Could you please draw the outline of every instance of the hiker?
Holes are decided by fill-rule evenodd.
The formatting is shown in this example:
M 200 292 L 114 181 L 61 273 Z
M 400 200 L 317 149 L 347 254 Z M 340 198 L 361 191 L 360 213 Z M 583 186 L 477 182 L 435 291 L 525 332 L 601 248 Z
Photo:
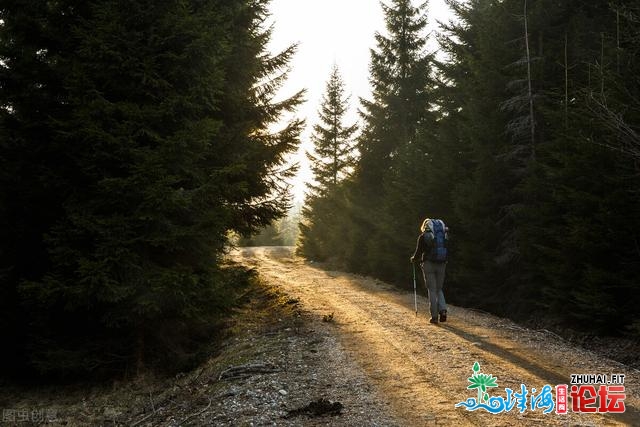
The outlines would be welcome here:
M 435 324 L 446 321 L 447 317 L 447 309 L 444 295 L 443 288 L 447 258 L 447 249 L 448 229 L 442 220 L 425 218 L 420 228 L 421 233 L 417 241 L 417 245 L 414 253 L 411 259 L 411 263 L 421 263 L 425 284 L 427 288 L 431 315 L 430 323 Z

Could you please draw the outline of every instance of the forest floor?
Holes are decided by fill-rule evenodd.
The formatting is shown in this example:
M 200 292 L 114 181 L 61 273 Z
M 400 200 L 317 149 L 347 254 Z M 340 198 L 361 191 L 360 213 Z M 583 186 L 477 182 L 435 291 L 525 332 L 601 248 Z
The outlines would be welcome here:
M 568 342 L 549 331 L 526 329 L 513 322 L 480 312 L 450 305 L 447 323 L 429 324 L 425 297 L 419 297 L 417 316 L 414 310 L 413 292 L 403 291 L 375 279 L 334 271 L 295 257 L 289 247 L 260 247 L 235 249 L 230 256 L 232 261 L 257 270 L 261 282 L 253 289 L 248 303 L 235 313 L 220 352 L 193 371 L 171 378 L 140 378 L 135 381 L 92 387 L 52 387 L 36 390 L 6 389 L 0 392 L 3 425 L 87 425 L 166 426 L 201 425 L 224 426 L 454 426 L 573 425 L 588 426 L 640 425 L 640 370 Z M 544 385 L 570 384 L 572 374 L 624 374 L 625 413 L 543 413 L 544 405 L 530 406 L 532 395 L 539 395 Z M 488 395 L 505 397 L 507 388 L 519 393 L 523 385 L 528 391 L 527 408 L 522 412 L 516 407 L 495 415 L 484 410 L 468 411 L 457 404 L 477 397 L 477 390 L 467 389 L 476 361 L 483 373 L 495 376 L 497 387 L 487 388 Z

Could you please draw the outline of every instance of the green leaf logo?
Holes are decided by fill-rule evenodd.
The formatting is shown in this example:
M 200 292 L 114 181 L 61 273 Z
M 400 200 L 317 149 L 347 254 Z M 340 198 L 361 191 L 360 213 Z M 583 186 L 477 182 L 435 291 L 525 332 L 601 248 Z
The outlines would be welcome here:
M 476 361 L 473 366 L 473 375 L 467 379 L 472 384 L 467 387 L 469 389 L 477 389 L 478 393 L 478 398 L 477 402 L 479 403 L 488 402 L 489 396 L 487 392 L 487 388 L 492 387 L 498 387 L 497 378 L 490 374 L 480 373 L 480 364 Z

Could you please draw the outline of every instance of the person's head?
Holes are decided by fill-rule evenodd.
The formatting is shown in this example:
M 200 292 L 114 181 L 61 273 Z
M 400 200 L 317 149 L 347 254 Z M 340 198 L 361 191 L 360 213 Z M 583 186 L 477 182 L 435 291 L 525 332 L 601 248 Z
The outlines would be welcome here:
M 430 218 L 426 218 L 422 223 L 420 229 L 420 230 L 423 234 L 427 229 L 429 226 Z

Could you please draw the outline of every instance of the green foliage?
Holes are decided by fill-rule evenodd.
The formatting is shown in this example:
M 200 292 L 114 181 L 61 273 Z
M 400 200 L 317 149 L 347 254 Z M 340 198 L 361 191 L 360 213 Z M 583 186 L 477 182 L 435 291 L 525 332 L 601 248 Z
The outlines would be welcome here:
M 325 196 L 349 175 L 354 161 L 353 148 L 353 136 L 357 129 L 356 125 L 347 125 L 343 123 L 344 117 L 348 110 L 349 99 L 345 94 L 344 84 L 337 65 L 334 66 L 326 86 L 326 91 L 321 102 L 319 114 L 320 123 L 314 125 L 311 139 L 314 144 L 314 153 L 307 153 L 316 184 L 311 185 L 314 195 L 320 197 Z
M 334 64 L 319 111 L 320 122 L 314 126 L 312 138 L 314 145 L 314 153 L 306 153 L 310 161 L 315 183 L 310 185 L 305 205 L 302 210 L 302 220 L 300 224 L 300 235 L 297 251 L 310 258 L 324 260 L 335 257 L 337 249 L 341 244 L 339 235 L 342 231 L 340 213 L 345 202 L 343 181 L 352 173 L 354 161 L 354 143 L 353 138 L 357 126 L 344 124 L 344 117 L 348 110 L 348 98 L 345 94 L 344 85 L 337 66 Z
M 431 134 L 427 128 L 436 118 L 429 105 L 432 100 L 431 57 L 425 53 L 425 36 L 426 18 L 423 7 L 414 7 L 411 2 L 402 0 L 383 5 L 386 33 L 376 33 L 376 48 L 371 51 L 370 80 L 373 89 L 372 100 L 361 99 L 362 131 L 358 138 L 359 159 L 353 176 L 343 184 L 339 198 L 324 208 L 332 213 L 329 229 L 322 234 L 324 240 L 333 240 L 331 252 L 343 264 L 359 272 L 376 275 L 389 280 L 399 280 L 408 270 L 407 255 L 402 252 L 408 240 L 414 241 L 418 222 L 424 214 L 420 209 L 426 202 L 421 198 L 425 191 L 432 190 L 417 187 L 420 177 L 412 176 L 411 171 L 420 171 L 420 176 L 431 155 Z M 326 220 L 316 216 L 315 221 Z
M 450 289 L 452 299 L 522 320 L 535 320 L 548 326 L 569 327 L 603 333 L 623 332 L 634 316 L 630 304 L 619 297 L 622 291 L 638 304 L 638 289 L 628 278 L 637 277 L 638 253 L 632 249 L 637 233 L 637 183 L 629 166 L 635 161 L 620 155 L 620 136 L 613 135 L 594 114 L 605 97 L 609 106 L 628 96 L 637 86 L 606 69 L 604 63 L 621 65 L 627 49 L 612 49 L 616 36 L 623 47 L 624 33 L 612 34 L 616 16 L 607 2 L 588 3 L 528 1 L 527 17 L 530 58 L 525 58 L 523 1 L 496 2 L 476 1 L 466 6 L 452 4 L 461 21 L 446 28 L 448 35 L 440 40 L 454 61 L 442 65 L 442 76 L 448 87 L 442 92 L 447 115 L 443 123 L 455 130 L 446 136 L 455 140 L 464 153 L 463 164 L 467 170 L 453 190 L 453 222 L 458 225 Z M 523 115 L 522 89 L 526 63 L 530 66 L 535 126 L 533 144 L 513 127 Z M 611 89 L 625 86 L 626 96 Z M 600 110 L 600 120 L 608 115 Z
M 180 330 L 188 342 L 216 321 L 233 300 L 235 285 L 219 267 L 229 229 L 248 234 L 284 214 L 290 203 L 282 180 L 295 171 L 283 169 L 286 154 L 295 147 L 302 123 L 294 119 L 281 131 L 274 133 L 268 127 L 300 103 L 302 94 L 274 102 L 294 47 L 272 57 L 265 52 L 270 33 L 261 26 L 266 18 L 266 1 L 159 2 L 142 0 L 125 3 L 108 0 L 69 2 L 16 2 L 2 6 L 0 36 L 0 126 L 2 134 L 0 178 L 2 241 L 2 308 L 10 311 L 2 330 L 15 336 L 19 357 L 37 371 L 80 372 L 142 364 L 151 355 L 188 353 L 186 343 L 164 341 Z
M 358 139 L 359 158 L 354 175 L 342 183 L 339 198 L 323 206 L 313 206 L 314 222 L 327 228 L 320 237 L 306 240 L 305 245 L 322 254 L 332 237 L 331 252 L 346 268 L 403 284 L 409 283 L 408 257 L 415 242 L 419 223 L 426 216 L 444 218 L 451 230 L 451 259 L 448 265 L 446 291 L 452 303 L 476 307 L 559 330 L 575 329 L 590 333 L 637 335 L 640 273 L 640 210 L 638 162 L 640 158 L 640 104 L 638 6 L 635 2 L 528 0 L 525 7 L 523 0 L 447 2 L 459 19 L 444 26 L 438 40 L 449 58 L 439 62 L 424 53 L 425 37 L 421 34 L 426 18 L 410 1 L 396 0 L 383 5 L 387 34 L 377 34 L 371 60 L 372 100 L 362 100 L 362 132 Z
M 376 48 L 371 50 L 370 81 L 373 89 L 371 100 L 361 99 L 363 127 L 358 146 L 361 155 L 356 179 L 362 182 L 363 189 L 374 190 L 382 185 L 384 173 L 391 165 L 392 159 L 398 149 L 416 140 L 419 123 L 426 117 L 429 98 L 429 65 L 431 58 L 425 52 L 426 39 L 424 34 L 427 21 L 424 11 L 425 6 L 414 7 L 410 0 L 393 0 L 390 5 L 382 4 L 385 20 L 386 34 L 376 33 Z M 370 195 L 380 194 L 380 191 L 370 191 Z

